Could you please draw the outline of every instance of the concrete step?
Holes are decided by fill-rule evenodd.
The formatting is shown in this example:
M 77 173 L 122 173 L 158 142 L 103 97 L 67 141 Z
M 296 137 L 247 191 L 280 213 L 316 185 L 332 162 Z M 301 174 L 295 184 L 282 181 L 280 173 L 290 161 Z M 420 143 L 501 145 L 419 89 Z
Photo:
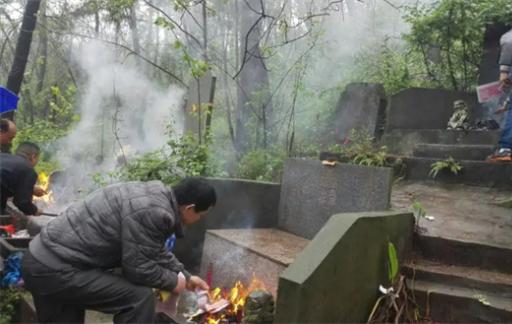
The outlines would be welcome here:
M 475 160 L 484 161 L 493 151 L 495 146 L 491 145 L 479 145 L 457 144 L 456 145 L 450 144 L 429 144 L 419 143 L 413 151 L 413 156 L 420 157 L 446 159 L 450 157 L 454 158 L 456 160 Z
M 426 129 L 422 130 L 410 129 L 396 129 L 384 134 L 380 141 L 380 145 L 386 145 L 390 151 L 395 154 L 411 155 L 416 145 L 420 143 L 454 145 L 496 145 L 501 134 L 501 130 L 485 131 L 461 131 L 438 129 Z
M 489 293 L 488 291 L 470 288 L 465 288 L 427 281 L 415 280 L 408 280 L 407 283 L 409 288 L 413 290 L 417 302 L 420 307 L 422 313 L 431 321 L 437 322 L 482 323 L 495 323 L 512 322 L 512 299 Z
M 493 163 L 484 161 L 457 161 L 463 168 L 458 174 L 454 174 L 447 170 L 441 171 L 434 179 L 429 174 L 432 168 L 432 164 L 440 160 L 435 158 L 411 157 L 400 157 L 406 165 L 406 180 L 431 180 L 436 182 L 445 183 L 463 184 L 475 186 L 503 188 L 512 188 L 512 162 L 497 162 Z
M 441 284 L 486 291 L 499 296 L 508 298 L 512 298 L 512 274 L 490 271 L 477 268 L 451 265 L 424 259 L 420 257 L 415 258 L 402 264 L 402 271 L 408 279 L 433 282 Z
M 495 246 L 467 241 L 449 239 L 440 237 L 421 234 L 416 234 L 414 242 L 416 252 L 426 259 L 433 260 L 445 263 L 449 265 L 453 265 L 475 267 L 492 271 L 502 272 L 508 274 L 512 274 L 512 247 Z

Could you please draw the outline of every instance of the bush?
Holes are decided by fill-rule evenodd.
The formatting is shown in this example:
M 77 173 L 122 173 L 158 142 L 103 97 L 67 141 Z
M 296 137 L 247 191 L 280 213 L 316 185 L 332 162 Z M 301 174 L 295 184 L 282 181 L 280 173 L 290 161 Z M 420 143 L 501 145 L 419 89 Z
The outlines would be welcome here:
M 265 149 L 256 149 L 245 154 L 240 161 L 237 168 L 237 176 L 241 178 L 264 181 L 279 181 L 283 170 L 283 164 L 286 157 L 284 151 Z

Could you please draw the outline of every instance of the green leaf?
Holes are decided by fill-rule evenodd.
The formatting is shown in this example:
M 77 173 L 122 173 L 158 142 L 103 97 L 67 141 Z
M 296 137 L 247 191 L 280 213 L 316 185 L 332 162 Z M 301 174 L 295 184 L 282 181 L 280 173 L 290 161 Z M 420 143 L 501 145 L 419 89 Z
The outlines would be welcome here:
M 389 263 L 388 274 L 390 282 L 393 282 L 396 277 L 398 273 L 398 259 L 395 247 L 393 243 L 389 242 L 388 243 L 388 251 Z

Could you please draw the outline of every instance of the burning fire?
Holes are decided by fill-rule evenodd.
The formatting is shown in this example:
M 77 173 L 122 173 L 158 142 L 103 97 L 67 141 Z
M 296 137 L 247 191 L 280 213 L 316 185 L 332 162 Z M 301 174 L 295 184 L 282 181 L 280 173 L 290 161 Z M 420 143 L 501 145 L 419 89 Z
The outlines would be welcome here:
M 208 294 L 209 304 L 215 307 L 206 314 L 206 316 L 202 322 L 209 324 L 218 324 L 226 322 L 234 323 L 232 322 L 240 323 L 243 315 L 243 310 L 247 297 L 252 291 L 259 290 L 266 290 L 264 283 L 253 275 L 252 279 L 247 287 L 242 284 L 241 281 L 237 281 L 231 289 L 222 289 L 218 287 L 210 290 Z M 219 307 L 223 311 L 217 311 Z M 220 305 L 216 307 L 215 305 Z
M 39 202 L 44 203 L 46 207 L 54 202 L 53 195 L 52 191 L 48 191 L 49 185 L 50 184 L 49 180 L 49 176 L 43 172 L 41 172 L 38 176 L 38 184 L 46 193 L 46 194 L 40 197 L 35 196 L 34 195 L 33 200 Z

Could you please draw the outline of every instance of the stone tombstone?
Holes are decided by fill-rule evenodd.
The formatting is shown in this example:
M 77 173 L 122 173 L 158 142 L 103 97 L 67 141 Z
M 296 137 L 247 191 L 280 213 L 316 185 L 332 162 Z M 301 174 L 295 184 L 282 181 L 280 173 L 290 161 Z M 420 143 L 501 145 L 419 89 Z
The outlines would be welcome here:
M 512 28 L 512 26 L 508 26 L 501 24 L 494 24 L 486 26 L 485 32 L 482 57 L 479 69 L 479 75 L 478 84 L 481 85 L 497 81 L 499 74 L 499 67 L 498 62 L 500 54 L 500 39 L 502 35 Z
M 216 79 L 209 70 L 205 75 L 198 79 L 193 79 L 190 84 L 185 105 L 185 127 L 183 131 L 197 135 L 200 138 L 204 138 L 205 133 L 211 122 L 211 117 L 213 105 L 216 81 Z
M 478 105 L 476 94 L 450 90 L 438 89 L 410 88 L 401 91 L 390 97 L 386 115 L 386 132 L 396 129 L 446 129 L 446 125 L 452 115 L 454 102 L 458 100 L 463 100 L 468 106 L 471 113 L 470 120 L 471 122 L 477 119 L 481 119 L 486 113 L 483 108 Z
M 349 164 L 342 164 L 338 163 L 334 166 L 323 166 L 319 160 L 311 160 L 289 159 L 285 163 L 280 196 L 278 226 L 285 231 L 311 240 L 332 215 L 338 213 L 387 210 L 390 205 L 390 199 L 392 179 L 392 172 L 390 168 L 367 167 Z
M 386 103 L 386 97 L 384 89 L 381 84 L 363 83 L 353 83 L 348 85 L 337 103 L 335 117 L 335 136 L 337 141 L 344 141 L 348 136 L 352 129 L 366 129 L 372 137 L 379 138 L 382 133 L 384 124 Z

